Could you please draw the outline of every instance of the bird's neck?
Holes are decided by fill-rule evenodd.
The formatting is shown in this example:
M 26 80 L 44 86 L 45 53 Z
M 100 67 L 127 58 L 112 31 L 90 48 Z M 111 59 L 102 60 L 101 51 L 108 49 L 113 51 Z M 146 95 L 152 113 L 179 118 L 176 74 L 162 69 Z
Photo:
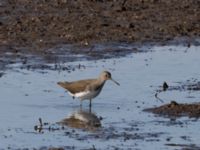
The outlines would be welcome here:
M 96 84 L 95 90 L 101 91 L 101 90 L 103 87 L 106 81 L 107 80 L 101 80 L 103 79 L 99 78 L 97 79 L 95 84 Z
M 99 77 L 97 80 L 97 81 L 99 84 L 103 84 L 107 81 L 103 78 Z

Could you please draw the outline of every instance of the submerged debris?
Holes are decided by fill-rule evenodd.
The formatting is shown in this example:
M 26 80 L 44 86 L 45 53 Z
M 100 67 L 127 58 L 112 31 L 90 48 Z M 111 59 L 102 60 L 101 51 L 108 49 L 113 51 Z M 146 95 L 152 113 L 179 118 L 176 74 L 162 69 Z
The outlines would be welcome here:
M 5 74 L 2 72 L 0 72 L 0 78 Z
M 178 103 L 175 101 L 171 101 L 171 103 L 170 104 L 166 104 L 158 107 L 145 109 L 144 111 L 150 112 L 160 115 L 162 115 L 170 117 L 180 117 L 185 116 L 199 118 L 200 116 L 200 103 L 188 104 L 182 104 Z
M 188 79 L 187 81 L 183 82 L 178 82 L 178 84 L 176 85 L 171 85 L 169 86 L 165 81 L 162 86 L 161 85 L 157 91 L 159 93 L 163 91 L 167 91 L 165 90 L 171 91 L 175 90 L 184 91 L 188 90 L 191 91 L 196 91 L 200 90 L 200 81 L 197 80 L 197 79 L 191 78 L 193 79 Z
M 183 150 L 199 150 L 200 148 L 200 147 L 194 144 L 182 144 L 168 143 L 170 144 L 166 144 L 164 145 L 170 146 L 176 148 L 176 146 L 178 150 L 179 149 L 181 148 Z
M 200 89 L 200 81 L 197 81 L 199 82 L 189 84 L 188 86 L 187 84 L 187 88 L 188 90 L 199 91 Z
M 45 130 L 49 131 L 62 130 L 65 128 L 61 127 L 57 127 L 53 124 L 48 123 L 46 122 L 42 122 L 42 119 L 41 118 L 37 119 L 39 120 L 39 125 L 35 125 L 34 128 L 35 131 L 40 133 L 44 133 Z
M 169 87 L 167 83 L 165 81 L 163 84 L 163 91 L 166 91 L 168 88 Z
M 167 83 L 168 82 L 164 82 L 162 86 L 162 89 L 157 90 L 155 96 L 155 98 L 162 102 L 163 104 L 164 102 L 164 100 L 158 97 L 158 94 L 167 90 L 169 87 Z
M 200 91 L 200 81 L 196 80 L 198 79 L 191 78 L 193 79 L 190 79 L 184 82 L 178 82 L 178 85 L 170 85 L 170 86 L 166 83 L 168 82 L 164 82 L 162 86 L 159 86 L 159 89 L 156 90 L 155 97 L 157 99 L 163 103 L 165 101 L 158 96 L 161 92 L 170 91 L 175 91 L 173 90 L 182 91 Z

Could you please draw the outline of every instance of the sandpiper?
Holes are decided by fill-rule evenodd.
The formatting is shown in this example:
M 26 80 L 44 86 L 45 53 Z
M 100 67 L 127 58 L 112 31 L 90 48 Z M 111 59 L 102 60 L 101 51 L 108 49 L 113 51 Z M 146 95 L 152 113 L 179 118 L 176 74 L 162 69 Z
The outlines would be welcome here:
M 98 78 L 94 79 L 88 79 L 76 81 L 70 82 L 58 82 L 58 86 L 59 85 L 67 90 L 70 96 L 71 95 L 74 99 L 75 97 L 80 99 L 81 103 L 80 105 L 82 106 L 82 101 L 85 100 L 89 100 L 90 102 L 89 106 L 90 106 L 91 109 L 91 103 L 92 99 L 99 95 L 104 85 L 107 80 L 111 80 L 112 81 L 118 85 L 121 85 L 111 77 L 111 73 L 107 71 L 103 71 Z

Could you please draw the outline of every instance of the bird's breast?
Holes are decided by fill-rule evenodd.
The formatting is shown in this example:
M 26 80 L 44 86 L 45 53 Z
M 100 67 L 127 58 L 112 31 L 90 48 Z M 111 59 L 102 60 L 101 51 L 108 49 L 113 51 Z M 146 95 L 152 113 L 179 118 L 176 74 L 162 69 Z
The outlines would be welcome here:
M 80 98 L 81 100 L 90 99 L 91 99 L 97 96 L 100 92 L 100 90 L 94 91 L 88 91 L 90 90 L 76 93 L 71 93 L 69 92 L 70 95 L 76 97 L 76 98 Z

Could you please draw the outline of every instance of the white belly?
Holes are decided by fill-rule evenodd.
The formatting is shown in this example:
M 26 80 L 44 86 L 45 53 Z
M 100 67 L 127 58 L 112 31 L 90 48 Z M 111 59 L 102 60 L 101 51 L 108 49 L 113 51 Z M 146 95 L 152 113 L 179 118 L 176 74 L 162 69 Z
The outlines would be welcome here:
M 99 91 L 87 91 L 76 93 L 75 94 L 71 93 L 68 91 L 69 94 L 74 97 L 79 98 L 82 100 L 86 100 L 87 98 L 89 100 L 94 98 L 101 92 Z

